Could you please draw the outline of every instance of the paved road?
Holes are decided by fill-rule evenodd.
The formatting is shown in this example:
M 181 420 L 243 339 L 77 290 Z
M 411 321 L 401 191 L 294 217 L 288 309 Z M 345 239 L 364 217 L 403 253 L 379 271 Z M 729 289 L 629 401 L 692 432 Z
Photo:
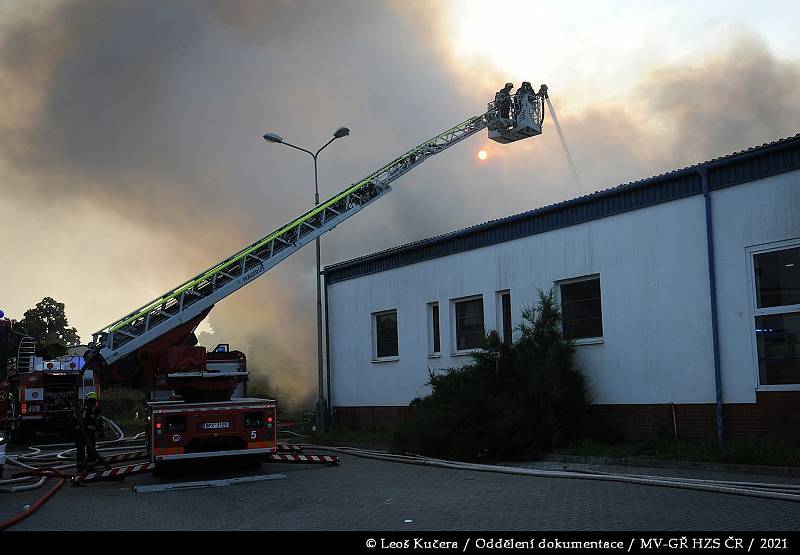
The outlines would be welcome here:
M 800 528 L 800 503 L 787 502 L 675 489 L 590 481 L 541 478 L 430 468 L 344 456 L 340 468 L 272 464 L 263 466 L 261 473 L 284 473 L 288 479 L 242 484 L 216 488 L 148 493 L 133 493 L 131 485 L 158 482 L 152 476 L 142 476 L 123 482 L 94 483 L 84 488 L 63 487 L 45 506 L 14 529 L 41 530 L 84 529 L 86 525 L 99 530 L 173 529 L 276 530 L 609 530 L 792 530 Z M 5 519 L 36 499 L 44 490 L 34 492 L 0 495 L 0 519 Z M 197 480 L 249 474 L 227 468 L 201 468 L 188 471 L 172 480 Z

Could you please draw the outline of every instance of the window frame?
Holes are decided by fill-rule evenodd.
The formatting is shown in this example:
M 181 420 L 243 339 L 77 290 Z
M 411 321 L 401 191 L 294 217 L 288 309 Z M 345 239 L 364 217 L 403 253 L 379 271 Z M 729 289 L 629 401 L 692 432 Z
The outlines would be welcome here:
M 760 254 L 800 247 L 800 237 L 786 240 L 749 246 L 745 248 L 748 278 L 748 302 L 750 310 L 750 318 L 749 322 L 751 339 L 751 349 L 753 365 L 754 382 L 756 386 L 756 391 L 800 391 L 800 383 L 792 384 L 762 384 L 758 356 L 758 341 L 756 331 L 755 319 L 760 316 L 779 315 L 785 314 L 800 313 L 800 304 L 776 306 L 764 308 L 758 308 L 755 268 L 755 256 Z
M 399 319 L 398 310 L 395 308 L 376 311 L 371 313 L 372 357 L 371 362 L 376 363 L 399 361 Z M 388 314 L 394 314 L 396 323 L 397 347 L 397 355 L 386 356 L 382 357 L 378 357 L 378 344 L 377 321 L 379 316 L 387 315 Z
M 511 304 L 511 293 L 510 289 L 497 290 L 495 299 L 496 305 L 496 329 L 503 345 L 510 345 L 513 341 L 514 326 L 513 315 L 513 308 Z M 505 320 L 505 314 L 503 304 L 503 299 L 507 296 L 509 300 L 509 337 L 506 337 Z
M 600 281 L 600 311 L 601 325 L 603 328 L 603 335 L 595 337 L 575 339 L 570 340 L 575 346 L 602 344 L 605 342 L 605 326 L 603 326 L 605 318 L 602 297 L 602 282 L 600 273 L 596 273 L 577 277 L 562 279 L 554 282 L 556 290 L 556 296 L 561 313 L 562 323 L 562 336 L 564 336 L 564 317 L 562 291 L 562 286 L 578 283 L 596 280 Z
M 460 303 L 478 300 L 481 300 L 483 327 L 483 334 L 486 335 L 486 321 L 484 295 L 482 294 L 474 295 L 450 299 L 451 339 L 451 356 L 463 356 L 470 355 L 480 350 L 479 347 L 458 350 L 458 323 L 456 305 Z
M 428 358 L 439 358 L 441 355 L 441 308 L 438 301 L 431 301 L 426 304 L 427 323 L 428 335 Z M 438 324 L 439 350 L 435 349 L 436 328 Z M 435 321 L 434 314 L 434 307 L 438 314 L 438 322 Z

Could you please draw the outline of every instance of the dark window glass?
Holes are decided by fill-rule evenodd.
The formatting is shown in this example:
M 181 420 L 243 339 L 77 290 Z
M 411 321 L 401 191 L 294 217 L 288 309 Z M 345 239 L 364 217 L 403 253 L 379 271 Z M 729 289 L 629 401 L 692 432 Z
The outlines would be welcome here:
M 244 426 L 247 428 L 251 428 L 262 427 L 265 423 L 266 418 L 259 412 L 248 412 L 244 414 Z
M 457 302 L 455 305 L 456 319 L 457 350 L 466 350 L 480 347 L 484 336 L 483 302 L 481 298 L 473 300 Z
M 439 312 L 439 304 L 431 304 L 432 316 L 433 347 L 432 352 L 435 353 L 440 353 L 440 335 Z
M 398 356 L 397 314 L 396 311 L 375 315 L 376 325 L 376 336 L 377 341 L 376 350 L 377 358 Z
M 589 280 L 561 285 L 561 298 L 563 318 L 563 327 L 564 337 L 568 339 L 598 338 L 603 336 L 601 304 L 600 279 L 595 278 Z
M 512 338 L 512 325 L 511 312 L 510 293 L 506 293 L 501 296 L 502 308 L 502 316 L 503 340 L 506 345 L 510 345 Z
M 764 385 L 789 384 L 800 384 L 800 313 L 791 313 L 760 316 L 755 317 L 760 383 Z
M 173 432 L 181 432 L 185 431 L 186 420 L 186 416 L 167 416 L 166 421 L 166 430 Z
M 754 255 L 754 265 L 756 285 L 757 307 L 761 308 L 800 304 L 800 247 L 796 247 Z

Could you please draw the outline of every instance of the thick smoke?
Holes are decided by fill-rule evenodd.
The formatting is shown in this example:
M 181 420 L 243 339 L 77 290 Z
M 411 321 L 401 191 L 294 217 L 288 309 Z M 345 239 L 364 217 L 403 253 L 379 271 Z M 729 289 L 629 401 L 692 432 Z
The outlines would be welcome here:
M 75 0 L 6 20 L 0 27 L 0 82 L 6 101 L 0 116 L 0 192 L 12 272 L 1 276 L 0 291 L 6 312 L 22 311 L 47 294 L 66 302 L 71 320 L 86 335 L 288 220 L 313 202 L 313 167 L 307 155 L 260 140 L 269 130 L 310 149 L 322 144 L 336 127 L 347 124 L 353 135 L 333 144 L 320 157 L 320 188 L 325 198 L 411 146 L 482 110 L 495 91 L 485 89 L 485 76 L 467 74 L 453 65 L 435 11 L 404 3 L 384 5 L 373 2 L 220 2 L 118 0 L 109 4 Z M 689 66 L 665 67 L 642 76 L 637 86 L 617 102 L 559 114 L 584 183 L 590 189 L 600 189 L 795 133 L 800 119 L 798 65 L 777 59 L 754 38 L 741 38 L 728 49 Z M 459 146 L 398 182 L 392 195 L 322 239 L 324 264 L 578 195 L 548 120 L 542 137 L 502 147 L 481 138 Z M 210 318 L 215 333 L 203 336 L 206 343 L 227 342 L 246 351 L 254 372 L 267 375 L 280 391 L 301 400 L 316 389 L 313 250 L 307 249 L 215 308 Z M 490 151 L 490 163 L 479 163 L 473 155 L 477 145 Z M 533 75 L 534 83 L 547 82 L 547 75 Z
M 462 116 L 464 110 L 451 105 L 442 116 L 434 94 L 457 100 L 456 85 L 449 83 L 445 69 L 433 63 L 422 30 L 396 17 L 391 9 L 369 2 L 323 3 L 253 2 L 144 2 L 137 0 L 100 4 L 84 1 L 67 2 L 4 26 L 0 48 L 0 81 L 8 94 L 8 109 L 0 117 L 0 163 L 8 177 L 0 186 L 11 234 L 11 256 L 20 261 L 19 268 L 42 266 L 70 269 L 66 279 L 52 269 L 31 276 L 20 270 L 2 290 L 11 292 L 11 309 L 22 310 L 47 293 L 63 299 L 86 341 L 88 333 L 290 219 L 313 202 L 312 161 L 290 149 L 267 144 L 260 137 L 269 130 L 310 148 L 323 144 L 338 125 L 350 125 L 354 135 L 331 146 L 320 158 L 322 195 L 333 193 L 434 129 Z M 273 374 L 272 384 L 299 397 L 315 388 L 313 258 L 310 250 L 288 260 L 266 278 L 217 306 L 210 319 L 216 333 L 206 341 L 226 341 L 247 351 L 253 370 Z M 366 247 L 358 235 L 344 238 L 353 254 Z M 339 258 L 334 239 L 325 241 L 325 260 Z

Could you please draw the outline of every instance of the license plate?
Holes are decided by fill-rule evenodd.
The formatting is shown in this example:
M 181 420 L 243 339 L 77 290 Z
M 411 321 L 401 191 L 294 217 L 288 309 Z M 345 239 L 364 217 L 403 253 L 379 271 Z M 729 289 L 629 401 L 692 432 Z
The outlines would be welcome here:
M 201 428 L 206 430 L 211 429 L 221 429 L 230 428 L 230 422 L 206 422 L 202 424 Z

